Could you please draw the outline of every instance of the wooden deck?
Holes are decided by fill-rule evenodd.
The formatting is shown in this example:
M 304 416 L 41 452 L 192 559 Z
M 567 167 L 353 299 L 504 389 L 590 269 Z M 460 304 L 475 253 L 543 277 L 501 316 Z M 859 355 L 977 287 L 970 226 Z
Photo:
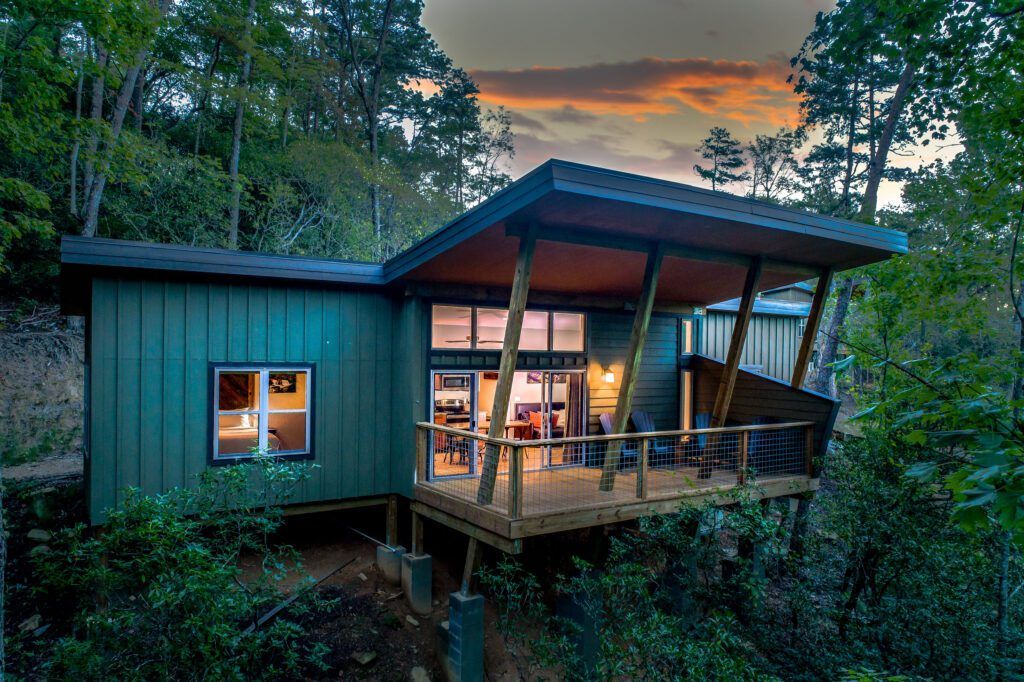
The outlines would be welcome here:
M 525 450 L 551 444 L 555 441 L 497 442 L 512 454 L 502 461 L 490 504 L 478 504 L 479 475 L 447 476 L 448 466 L 434 470 L 439 473 L 428 476 L 424 453 L 420 453 L 413 510 L 508 552 L 517 552 L 526 537 L 631 520 L 647 514 L 675 512 L 683 505 L 696 505 L 711 501 L 717 504 L 734 503 L 733 493 L 745 476 L 749 434 L 758 431 L 807 428 L 803 423 L 686 432 L 690 435 L 705 432 L 709 435 L 736 433 L 737 460 L 709 467 L 701 479 L 699 466 L 681 464 L 676 460 L 662 467 L 648 464 L 646 444 L 634 468 L 618 471 L 610 490 L 600 490 L 601 466 L 568 465 L 518 471 L 517 479 L 515 461 L 526 461 Z M 786 471 L 759 476 L 752 492 L 757 497 L 769 498 L 817 490 L 818 480 L 804 463 L 802 450 L 799 465 Z M 637 442 L 678 436 L 682 431 L 630 436 Z M 605 437 L 588 437 L 588 443 Z

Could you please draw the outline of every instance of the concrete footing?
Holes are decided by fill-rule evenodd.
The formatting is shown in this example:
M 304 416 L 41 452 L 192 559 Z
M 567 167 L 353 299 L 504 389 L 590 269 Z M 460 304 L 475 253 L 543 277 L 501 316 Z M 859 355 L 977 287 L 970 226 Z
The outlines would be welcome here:
M 402 556 L 401 563 L 401 584 L 410 608 L 417 614 L 426 615 L 432 611 L 432 556 L 425 554 L 415 555 L 411 553 L 407 553 Z
M 480 595 L 465 595 L 460 592 L 455 592 L 450 594 L 449 605 L 448 653 L 449 671 L 453 682 L 481 682 L 483 678 L 484 648 L 484 598 Z
M 402 557 L 406 551 L 403 546 L 391 548 L 384 546 L 378 546 L 376 552 L 376 562 L 386 580 L 390 583 L 396 585 L 401 584 L 402 566 Z

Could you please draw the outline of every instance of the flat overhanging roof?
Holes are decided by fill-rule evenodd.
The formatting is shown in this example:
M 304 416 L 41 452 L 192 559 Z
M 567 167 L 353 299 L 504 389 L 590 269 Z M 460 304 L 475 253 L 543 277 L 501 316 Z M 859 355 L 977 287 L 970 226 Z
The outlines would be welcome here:
M 520 234 L 535 225 L 538 237 L 530 288 L 538 292 L 633 299 L 639 294 L 648 250 L 660 243 L 666 253 L 658 286 L 658 302 L 707 305 L 740 295 L 746 269 L 754 257 L 765 258 L 760 290 L 792 284 L 818 275 L 826 267 L 843 270 L 879 261 L 907 250 L 907 237 L 902 232 L 819 215 L 666 181 L 552 159 L 385 264 L 378 264 L 67 236 L 61 243 L 65 294 L 74 294 L 74 281 L 98 269 L 135 270 L 197 275 L 377 286 L 409 282 L 508 288 L 512 283 Z
M 384 265 L 385 279 L 506 288 L 511 285 L 520 234 L 535 223 L 538 233 L 530 290 L 581 295 L 632 297 L 638 296 L 648 249 L 657 242 L 667 247 L 656 296 L 659 302 L 709 304 L 740 295 L 746 268 L 753 257 L 766 258 L 761 290 L 783 286 L 817 276 L 825 266 L 840 271 L 879 261 L 908 250 L 904 232 L 838 219 L 666 181 L 552 159 Z

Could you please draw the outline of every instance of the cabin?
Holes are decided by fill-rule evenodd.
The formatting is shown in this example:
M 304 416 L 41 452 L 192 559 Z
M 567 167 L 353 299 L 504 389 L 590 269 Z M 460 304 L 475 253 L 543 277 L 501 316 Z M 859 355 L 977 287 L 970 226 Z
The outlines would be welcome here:
M 294 499 L 298 507 L 317 509 L 404 497 L 427 516 L 514 551 L 528 536 L 624 519 L 723 491 L 754 476 L 767 496 L 814 490 L 816 458 L 827 446 L 837 404 L 801 387 L 831 275 L 907 251 L 903 233 L 655 179 L 552 159 L 384 264 L 354 262 L 69 236 L 62 241 L 62 302 L 66 313 L 85 316 L 87 343 L 86 467 L 89 516 L 98 524 L 132 486 L 150 494 L 190 484 L 204 468 L 242 462 L 255 450 L 320 465 Z M 752 319 L 775 315 L 777 305 L 807 306 L 795 354 L 773 376 L 743 369 Z M 696 330 L 700 309 L 731 317 L 710 353 L 702 353 Z M 801 282 L 817 279 L 811 302 L 786 300 Z
M 61 246 L 63 310 L 86 318 L 86 483 L 90 521 L 99 524 L 132 487 L 149 494 L 191 484 L 204 469 L 243 462 L 257 452 L 319 465 L 297 491 L 291 513 L 383 503 L 387 510 L 387 550 L 398 556 L 397 500 L 404 497 L 412 511 L 412 552 L 399 556 L 408 598 L 430 610 L 429 558 L 421 550 L 424 519 L 447 525 L 469 537 L 462 591 L 452 595 L 451 665 L 463 670 L 483 613 L 470 588 L 481 542 L 515 554 L 530 537 L 617 522 L 706 500 L 727 503 L 736 487 L 755 480 L 757 496 L 807 495 L 818 487 L 817 465 L 828 444 L 838 404 L 802 387 L 831 279 L 837 273 L 906 252 L 906 234 L 647 177 L 552 159 L 385 263 L 367 263 L 66 236 Z M 803 320 L 784 361 L 765 373 L 743 368 L 753 318 Z M 697 333 L 702 311 L 730 318 L 702 345 Z M 786 301 L 800 282 L 817 281 L 808 301 Z M 799 317 L 774 312 L 789 303 L 807 307 Z M 779 327 L 766 324 L 755 333 L 777 342 Z

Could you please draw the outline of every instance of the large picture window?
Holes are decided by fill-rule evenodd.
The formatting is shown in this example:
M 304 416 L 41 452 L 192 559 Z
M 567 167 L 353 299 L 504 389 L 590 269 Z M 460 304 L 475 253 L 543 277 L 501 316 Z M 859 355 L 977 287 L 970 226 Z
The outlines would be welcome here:
M 432 311 L 432 348 L 448 350 L 468 349 L 501 351 L 508 317 L 507 309 L 462 306 L 434 305 Z M 524 316 L 519 347 L 521 351 L 583 352 L 585 348 L 585 314 L 579 313 L 526 310 Z
M 308 365 L 241 366 L 236 365 L 214 365 L 211 374 L 211 391 L 213 400 L 212 457 L 214 461 L 230 461 L 252 456 L 256 452 L 291 458 L 307 458 L 312 456 L 312 405 L 313 367 Z

